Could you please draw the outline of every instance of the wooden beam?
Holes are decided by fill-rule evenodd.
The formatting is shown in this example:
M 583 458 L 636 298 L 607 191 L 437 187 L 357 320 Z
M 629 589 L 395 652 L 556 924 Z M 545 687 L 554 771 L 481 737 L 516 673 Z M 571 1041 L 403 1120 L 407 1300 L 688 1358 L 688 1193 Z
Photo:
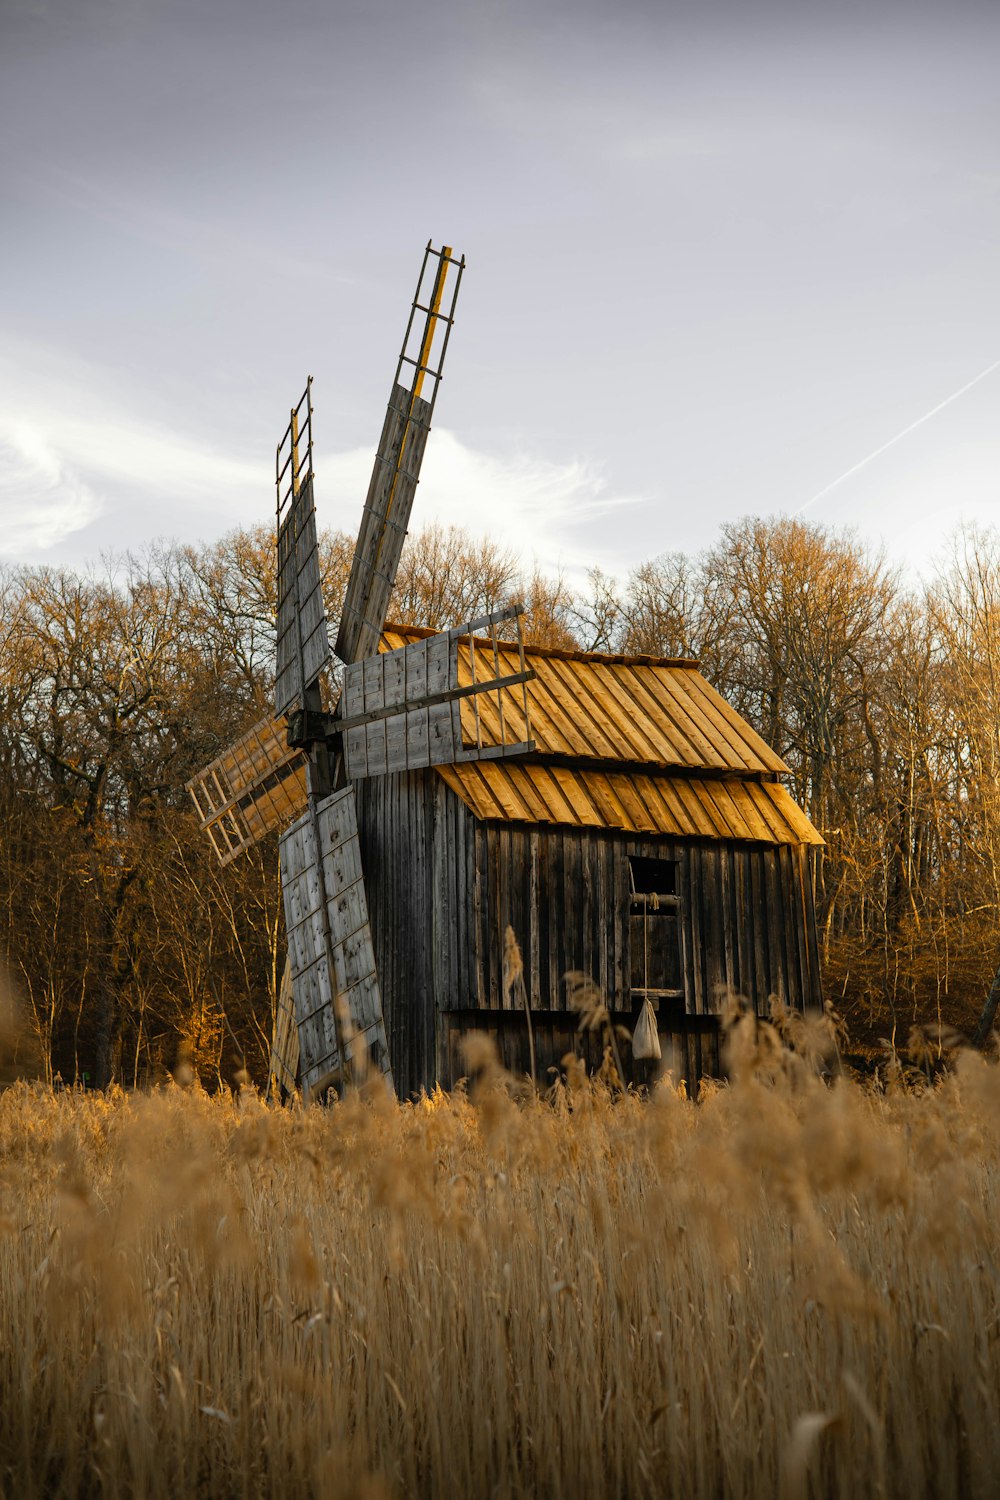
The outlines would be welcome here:
M 334 717 L 333 726 L 337 733 L 388 718 L 400 717 L 420 709 L 444 704 L 484 692 L 495 691 L 531 680 L 537 675 L 532 668 L 526 671 L 449 689 L 404 702 L 388 705 L 346 718 Z

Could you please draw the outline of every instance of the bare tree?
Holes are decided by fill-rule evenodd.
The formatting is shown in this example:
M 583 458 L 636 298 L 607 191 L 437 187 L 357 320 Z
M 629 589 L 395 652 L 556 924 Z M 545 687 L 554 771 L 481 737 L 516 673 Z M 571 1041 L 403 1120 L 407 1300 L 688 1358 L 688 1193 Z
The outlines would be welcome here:
M 518 591 L 521 577 L 518 561 L 512 552 L 487 538 L 475 538 L 460 527 L 432 525 L 410 536 L 405 543 L 389 610 L 390 618 L 401 624 L 418 624 L 438 630 L 505 606 Z

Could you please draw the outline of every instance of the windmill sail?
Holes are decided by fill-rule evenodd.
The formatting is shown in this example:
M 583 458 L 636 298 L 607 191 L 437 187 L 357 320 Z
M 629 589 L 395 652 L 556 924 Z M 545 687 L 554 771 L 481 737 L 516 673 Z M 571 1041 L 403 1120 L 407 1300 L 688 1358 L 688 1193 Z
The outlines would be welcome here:
M 312 412 L 310 376 L 306 391 L 291 415 L 290 424 L 277 450 L 276 477 L 278 495 L 277 658 L 275 689 L 275 714 L 280 718 L 297 705 L 305 709 L 307 692 L 318 680 L 329 660 L 330 652 L 319 568 L 312 471 Z
M 280 838 L 280 855 L 283 895 L 298 1028 L 303 1093 L 314 1096 L 329 1084 L 360 1075 L 366 1068 L 382 1073 L 391 1088 L 392 1078 L 367 910 L 353 787 L 348 786 L 317 802 Z
M 303 1091 L 308 1099 L 329 1084 L 356 1080 L 370 1063 L 392 1081 L 363 882 L 353 787 L 329 794 L 331 769 L 322 733 L 307 741 L 306 811 L 279 839 L 279 853 Z M 319 567 L 313 491 L 311 378 L 277 450 L 276 469 L 278 532 L 277 647 L 275 706 L 277 715 L 301 713 L 303 723 L 322 708 L 319 680 L 330 658 Z
M 465 261 L 428 244 L 395 375 L 344 603 L 336 648 L 341 660 L 358 667 L 360 717 L 346 718 L 342 702 L 333 718 L 324 709 L 321 680 L 331 656 L 322 593 L 313 489 L 311 377 L 277 449 L 277 645 L 274 720 L 258 726 L 189 784 L 199 818 L 224 864 L 272 828 L 284 826 L 279 848 L 290 965 L 277 1010 L 272 1069 L 288 1086 L 295 1050 L 289 1002 L 293 1001 L 303 1088 L 308 1098 L 334 1083 L 355 1081 L 371 1068 L 393 1085 L 369 920 L 351 775 L 375 774 L 375 743 L 402 744 L 401 767 L 436 764 L 467 756 L 455 700 L 493 690 L 503 720 L 502 688 L 528 680 L 521 652 L 520 672 L 501 675 L 494 634 L 495 671 L 473 685 L 460 683 L 451 634 L 390 655 L 403 661 L 383 669 L 363 659 L 376 657 L 403 546 L 452 326 Z M 501 733 L 499 753 L 530 748 L 524 699 L 524 739 L 510 745 Z M 330 755 L 345 739 L 342 729 L 355 734 L 344 757 Z
M 355 662 L 375 652 L 394 583 L 406 534 L 430 424 L 430 405 L 398 384 L 393 387 L 371 479 L 340 622 L 335 651 L 342 661 Z
M 262 720 L 187 783 L 202 831 L 206 833 L 222 865 L 226 865 L 269 833 L 286 825 L 301 813 L 306 803 L 306 758 L 301 750 L 288 748 L 284 722 Z
M 454 316 L 465 258 L 456 261 L 447 245 L 437 252 L 428 243 L 390 397 L 377 453 L 342 611 L 335 652 L 342 661 L 352 664 L 376 653 L 407 529 Z M 422 396 L 425 380 L 429 380 L 429 397 Z M 403 376 L 412 375 L 412 385 L 408 387 Z
M 276 1004 L 269 1069 L 271 1077 L 288 1094 L 293 1093 L 296 1087 L 299 1065 L 299 1044 L 294 1008 L 292 975 L 290 962 L 286 960 Z

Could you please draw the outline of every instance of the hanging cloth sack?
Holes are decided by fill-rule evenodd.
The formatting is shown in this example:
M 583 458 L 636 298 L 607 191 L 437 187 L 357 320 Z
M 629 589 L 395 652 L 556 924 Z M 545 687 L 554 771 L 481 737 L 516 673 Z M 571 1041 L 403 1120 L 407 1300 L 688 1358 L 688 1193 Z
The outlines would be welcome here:
M 647 998 L 642 1007 L 632 1038 L 632 1050 L 634 1059 L 651 1059 L 660 1060 L 661 1050 L 657 1028 L 656 1017 L 651 1001 Z

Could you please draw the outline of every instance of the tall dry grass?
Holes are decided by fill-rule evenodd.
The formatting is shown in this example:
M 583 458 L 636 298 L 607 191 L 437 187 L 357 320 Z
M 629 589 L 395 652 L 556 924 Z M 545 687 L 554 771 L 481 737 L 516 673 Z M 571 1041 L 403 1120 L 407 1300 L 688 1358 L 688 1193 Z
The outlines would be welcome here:
M 695 1106 L 665 1087 L 648 1103 L 590 1086 L 573 1068 L 551 1101 L 515 1100 L 486 1052 L 474 1056 L 476 1090 L 400 1108 L 376 1097 L 298 1113 L 176 1089 L 155 1097 L 56 1096 L 20 1085 L 0 1096 L 0 1487 L 6 1495 L 717 1496 L 995 1495 L 1000 1463 L 1000 1296 L 997 1212 L 1000 1071 L 968 1053 L 936 1088 L 866 1093 L 844 1080 L 821 1084 L 810 1067 L 807 1035 L 791 1055 L 773 1030 L 744 1017 L 733 1030 L 733 1081 Z

